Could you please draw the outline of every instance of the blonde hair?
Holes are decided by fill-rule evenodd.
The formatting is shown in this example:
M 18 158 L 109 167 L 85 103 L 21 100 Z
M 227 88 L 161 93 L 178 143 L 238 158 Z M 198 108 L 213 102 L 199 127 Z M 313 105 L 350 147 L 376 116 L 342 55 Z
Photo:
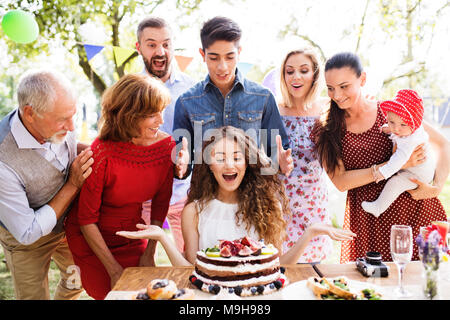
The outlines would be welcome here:
M 102 107 L 102 114 L 99 138 L 101 140 L 107 140 L 127 142 L 139 135 L 138 122 L 152 114 L 160 112 L 169 104 L 171 99 L 169 91 L 160 80 L 143 74 L 129 74 L 124 76 L 118 81 L 104 92 L 101 103 Z
M 290 108 L 294 106 L 293 96 L 289 92 L 286 83 L 285 74 L 285 70 L 287 61 L 291 56 L 299 54 L 303 54 L 311 60 L 314 74 L 312 86 L 311 87 L 305 98 L 305 109 L 311 108 L 312 104 L 317 98 L 320 92 L 322 85 L 322 71 L 318 56 L 316 52 L 310 47 L 305 48 L 292 50 L 287 53 L 282 63 L 280 71 L 280 77 L 281 105 Z

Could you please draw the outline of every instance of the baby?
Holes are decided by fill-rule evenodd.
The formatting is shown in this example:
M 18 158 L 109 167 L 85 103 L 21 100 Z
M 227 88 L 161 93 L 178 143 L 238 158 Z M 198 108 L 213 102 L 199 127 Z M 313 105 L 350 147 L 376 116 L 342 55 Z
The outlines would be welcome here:
M 413 90 L 403 89 L 398 92 L 394 100 L 383 101 L 380 106 L 387 119 L 387 124 L 391 133 L 390 137 L 394 144 L 393 154 L 387 163 L 375 171 L 375 176 L 379 177 L 378 181 L 390 178 L 384 187 L 377 200 L 372 202 L 364 201 L 361 205 L 364 210 L 378 217 L 392 204 L 399 195 L 405 191 L 414 189 L 418 186 L 409 179 L 414 178 L 423 182 L 430 183 L 433 179 L 436 165 L 428 146 L 428 135 L 425 131 L 422 125 L 423 113 L 424 113 L 423 102 L 419 95 Z M 406 163 L 416 147 L 423 143 L 427 154 L 426 161 L 419 165 L 407 169 L 401 170 L 402 166 Z

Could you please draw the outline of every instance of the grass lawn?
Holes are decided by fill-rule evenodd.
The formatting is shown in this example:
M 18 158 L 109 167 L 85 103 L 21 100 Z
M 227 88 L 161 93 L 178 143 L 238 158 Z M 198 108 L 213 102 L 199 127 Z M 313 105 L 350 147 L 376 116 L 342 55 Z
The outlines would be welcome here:
M 0 300 L 7 300 L 14 299 L 14 289 L 10 273 L 6 266 L 6 264 L 2 262 L 4 259 L 3 248 L 0 245 Z M 52 298 L 56 286 L 59 280 L 59 271 L 52 260 L 50 267 L 49 278 L 50 293 Z M 446 183 L 444 189 L 439 198 L 440 198 L 448 215 L 450 215 L 450 178 Z M 158 266 L 167 265 L 171 265 L 161 245 L 158 242 L 157 251 L 157 258 L 156 262 Z M 334 250 L 332 255 L 326 259 L 323 263 L 339 263 L 340 244 L 338 242 L 334 242 Z M 84 291 L 80 298 L 80 299 L 89 300 L 91 299 Z M 170 235 L 169 231 L 166 232 Z

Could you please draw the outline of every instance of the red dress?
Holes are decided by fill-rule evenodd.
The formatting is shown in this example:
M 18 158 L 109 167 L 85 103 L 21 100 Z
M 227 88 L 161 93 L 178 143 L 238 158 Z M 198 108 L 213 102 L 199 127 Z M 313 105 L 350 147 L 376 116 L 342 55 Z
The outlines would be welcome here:
M 428 225 L 433 221 L 446 221 L 446 214 L 440 201 L 436 198 L 414 201 L 408 192 L 402 193 L 390 207 L 377 218 L 363 210 L 361 206 L 362 201 L 373 201 L 377 199 L 386 181 L 378 183 L 371 183 L 348 191 L 344 220 L 344 229 L 349 229 L 358 235 L 353 241 L 342 242 L 341 263 L 353 261 L 360 257 L 364 257 L 367 251 L 376 251 L 380 252 L 384 261 L 392 261 L 390 250 L 390 230 L 392 225 L 397 224 L 408 225 L 412 227 L 414 244 L 413 261 L 418 259 L 417 246 L 414 239 L 418 236 L 420 227 Z M 369 168 L 373 165 L 387 161 L 392 153 L 392 143 L 388 136 L 380 131 L 380 127 L 387 122 L 381 110 L 378 106 L 377 119 L 372 128 L 365 132 L 358 134 L 346 131 L 342 141 L 342 159 L 346 170 Z
M 114 234 L 118 231 L 123 230 L 136 231 L 136 223 L 144 223 L 141 215 L 143 202 L 152 199 L 152 219 L 164 221 L 168 209 L 172 191 L 173 175 L 173 163 L 171 159 L 171 151 L 176 144 L 170 136 L 149 146 L 137 146 L 131 143 L 95 140 L 91 146 L 93 153 L 94 163 L 92 167 L 93 171 L 84 184 L 79 195 L 79 201 L 74 201 L 74 205 L 65 223 L 67 240 L 75 262 L 80 269 L 82 284 L 87 293 L 95 299 L 104 299 L 110 289 L 110 278 L 104 266 L 91 249 L 80 231 L 80 225 L 97 224 L 101 234 L 113 256 L 123 268 L 138 266 L 139 260 L 147 245 L 147 240 L 131 240 Z

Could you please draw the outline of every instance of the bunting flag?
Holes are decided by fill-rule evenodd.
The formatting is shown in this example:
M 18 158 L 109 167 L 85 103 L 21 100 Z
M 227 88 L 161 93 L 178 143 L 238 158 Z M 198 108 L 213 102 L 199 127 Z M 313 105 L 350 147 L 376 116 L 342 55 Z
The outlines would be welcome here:
M 126 59 L 132 55 L 136 50 L 134 49 L 128 49 L 115 46 L 113 46 L 113 50 L 115 58 L 116 64 L 119 67 L 124 63 Z
M 180 55 L 176 55 L 175 58 L 177 62 L 178 66 L 182 72 L 184 72 L 193 59 L 193 57 L 182 56 Z
M 88 61 L 89 61 L 104 48 L 104 46 L 100 46 L 94 45 L 85 44 L 82 46 L 84 46 Z
M 253 66 L 253 64 L 245 62 L 239 62 L 237 66 L 240 71 L 243 74 L 244 78 Z
M 120 67 L 130 56 L 136 52 L 136 49 L 122 48 L 123 47 L 112 46 L 115 60 L 117 66 Z M 85 44 L 83 44 L 87 57 L 88 61 L 89 61 L 100 52 L 105 48 L 105 46 Z M 181 71 L 185 71 L 194 58 L 186 56 L 179 55 L 174 55 L 177 62 L 178 66 Z M 241 68 L 249 68 L 245 73 L 250 69 L 252 65 L 248 64 L 250 66 L 244 66 Z

